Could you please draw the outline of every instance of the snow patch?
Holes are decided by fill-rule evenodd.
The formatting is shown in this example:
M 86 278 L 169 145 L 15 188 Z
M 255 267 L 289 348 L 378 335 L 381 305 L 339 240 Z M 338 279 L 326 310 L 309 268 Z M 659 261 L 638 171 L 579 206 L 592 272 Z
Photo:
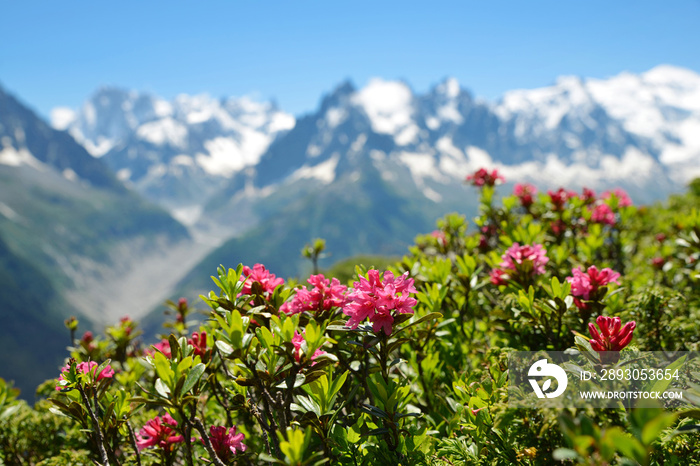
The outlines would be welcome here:
M 0 153 L 0 164 L 17 167 L 21 165 L 27 165 L 41 171 L 45 171 L 46 166 L 32 155 L 25 147 L 18 150 L 11 146 L 5 146 Z
M 168 173 L 168 167 L 164 164 L 161 163 L 150 166 L 147 172 L 147 176 L 150 178 L 159 178 L 163 176 Z
M 269 145 L 270 141 L 269 136 L 251 129 L 245 129 L 242 133 L 240 142 L 230 137 L 218 137 L 208 141 L 204 145 L 209 154 L 198 153 L 195 157 L 198 164 L 209 174 L 220 176 L 229 177 L 247 166 L 254 165 Z
M 175 147 L 181 148 L 185 147 L 188 134 L 187 128 L 181 123 L 176 121 L 170 117 L 154 121 L 141 125 L 136 132 L 137 137 L 144 140 L 160 146 L 168 144 Z
M 407 126 L 413 124 L 412 118 L 413 114 L 413 94 L 406 84 L 398 82 L 385 81 L 379 78 L 373 78 L 367 86 L 352 96 L 352 103 L 363 108 L 369 118 L 374 132 L 394 135 Z
M 19 222 L 23 218 L 7 204 L 0 202 L 0 214 L 4 216 L 9 220 L 15 222 Z
M 132 174 L 131 170 L 127 168 L 122 168 L 116 172 L 116 176 L 118 180 L 124 182 L 130 179 Z
M 400 146 L 404 146 L 412 143 L 416 141 L 420 132 L 419 128 L 414 124 L 404 127 L 395 137 L 395 142 Z
M 327 124 L 330 129 L 334 128 L 340 125 L 346 119 L 348 115 L 346 110 L 341 108 L 334 107 L 329 109 L 326 113 L 325 117 Z
M 316 145 L 311 144 L 307 147 L 306 154 L 309 157 L 314 158 L 318 156 L 322 153 L 322 148 Z
M 296 125 L 296 120 L 293 115 L 282 112 L 275 112 L 272 116 L 267 126 L 270 133 L 277 133 L 282 131 L 286 131 L 291 129 Z
M 365 144 L 367 140 L 367 135 L 364 133 L 362 133 L 353 141 L 350 148 L 351 152 L 355 153 L 360 152 L 365 145 Z
M 403 152 L 398 155 L 399 160 L 407 166 L 411 173 L 413 178 L 417 185 L 422 186 L 422 180 L 425 178 L 431 178 L 438 181 L 444 181 L 444 175 L 437 169 L 435 157 L 431 154 L 425 153 L 417 153 Z
M 65 168 L 62 173 L 63 177 L 72 182 L 73 182 L 77 181 L 78 177 L 76 173 L 76 172 L 69 168 Z
M 544 162 L 528 162 L 518 165 L 511 166 L 496 164 L 495 166 L 507 180 L 518 180 L 527 179 L 550 186 L 556 185 L 563 186 L 586 186 L 594 188 L 621 182 L 643 186 L 658 174 L 660 167 L 651 156 L 647 155 L 632 147 L 628 147 L 621 158 L 610 155 L 602 155 L 600 166 L 596 168 L 582 163 L 565 164 L 555 154 L 549 154 Z
M 301 179 L 317 179 L 325 184 L 329 184 L 334 181 L 336 173 L 335 172 L 336 167 L 340 159 L 340 154 L 336 152 L 329 159 L 314 166 L 309 166 L 305 165 L 296 170 L 289 178 L 289 181 L 292 182 Z
M 184 225 L 190 227 L 196 224 L 201 217 L 203 211 L 203 207 L 199 205 L 195 205 L 193 206 L 189 206 L 177 208 L 172 210 L 171 213 L 174 218 Z
M 83 146 L 92 156 L 97 158 L 101 157 L 112 149 L 116 145 L 114 141 L 108 138 L 101 136 L 97 138 L 96 142 L 89 140 L 84 139 L 81 137 L 76 136 L 72 130 L 71 133 Z
M 77 116 L 75 111 L 69 108 L 65 107 L 59 107 L 52 109 L 50 115 L 51 125 L 55 128 L 59 130 L 65 130 L 75 121 Z

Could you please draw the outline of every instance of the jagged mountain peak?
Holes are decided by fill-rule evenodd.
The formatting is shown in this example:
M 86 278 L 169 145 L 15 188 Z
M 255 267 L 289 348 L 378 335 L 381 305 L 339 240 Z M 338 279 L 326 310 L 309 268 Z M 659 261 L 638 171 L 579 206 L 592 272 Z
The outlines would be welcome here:
M 342 82 L 329 93 L 323 96 L 319 109 L 319 113 L 326 113 L 329 109 L 334 108 L 342 107 L 347 105 L 348 100 L 357 90 L 355 86 L 351 80 L 347 79 Z

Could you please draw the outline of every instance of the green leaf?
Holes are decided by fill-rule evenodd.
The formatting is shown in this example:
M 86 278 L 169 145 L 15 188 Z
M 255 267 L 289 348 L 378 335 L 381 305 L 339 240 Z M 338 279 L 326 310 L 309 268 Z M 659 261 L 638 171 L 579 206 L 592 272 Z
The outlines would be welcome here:
M 644 391 L 651 392 L 665 392 L 668 387 L 674 380 L 673 378 L 665 379 L 667 378 L 663 378 L 650 382 L 644 389 Z M 676 370 L 680 368 L 685 362 L 687 355 L 684 355 L 666 367 L 664 372 L 669 370 L 672 374 Z
M 579 456 L 577 452 L 571 449 L 565 448 L 557 448 L 553 453 L 553 459 L 560 461 L 571 460 L 575 460 L 579 458 Z
M 206 368 L 205 364 L 199 363 L 192 368 L 189 372 L 186 379 L 181 391 L 182 395 L 190 391 L 200 378 L 204 372 Z
M 168 383 L 172 383 L 174 376 L 174 374 L 170 366 L 168 359 L 160 352 L 156 351 L 154 355 L 154 360 L 156 372 L 159 377 Z
M 651 445 L 659 436 L 662 431 L 675 423 L 676 415 L 671 413 L 667 413 L 661 410 L 656 410 L 659 411 L 659 415 L 652 419 L 644 425 L 641 434 L 641 440 L 644 445 Z
M 155 383 L 155 388 L 157 392 L 160 396 L 164 398 L 168 398 L 170 393 L 170 388 L 165 384 L 161 378 L 158 378 Z
M 430 320 L 442 318 L 442 314 L 438 312 L 432 312 L 415 321 L 400 329 L 395 332 L 392 336 L 395 336 L 407 329 L 420 323 Z
M 297 399 L 300 406 L 303 407 L 306 412 L 311 412 L 315 414 L 319 419 L 322 414 L 319 405 L 308 397 L 304 396 L 298 396 Z
M 304 384 L 305 379 L 306 379 L 305 375 L 301 374 L 297 374 L 293 383 L 293 387 L 289 387 L 288 384 L 288 380 L 286 380 L 276 385 L 277 388 L 296 388 Z
M 215 344 L 219 351 L 225 356 L 227 356 L 231 354 L 234 350 L 232 346 L 225 342 L 221 340 L 216 340 Z

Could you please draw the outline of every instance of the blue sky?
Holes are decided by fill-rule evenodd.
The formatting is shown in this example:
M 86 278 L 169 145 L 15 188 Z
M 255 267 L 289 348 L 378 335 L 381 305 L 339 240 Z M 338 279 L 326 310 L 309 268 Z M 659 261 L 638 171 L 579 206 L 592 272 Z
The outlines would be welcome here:
M 63 2 L 23 0 L 0 5 L 0 84 L 46 117 L 54 106 L 78 107 L 98 86 L 106 84 L 147 91 L 169 98 L 181 93 L 208 93 L 214 96 L 253 95 L 261 99 L 275 98 L 282 109 L 298 115 L 315 109 L 322 95 L 347 78 L 362 87 L 372 76 L 404 80 L 420 93 L 450 75 L 478 96 L 496 100 L 506 90 L 550 85 L 559 75 L 605 78 L 624 71 L 641 72 L 663 63 L 685 67 L 700 73 L 700 0 L 650 1 L 420 1 L 276 1 L 136 2 L 72 1 Z

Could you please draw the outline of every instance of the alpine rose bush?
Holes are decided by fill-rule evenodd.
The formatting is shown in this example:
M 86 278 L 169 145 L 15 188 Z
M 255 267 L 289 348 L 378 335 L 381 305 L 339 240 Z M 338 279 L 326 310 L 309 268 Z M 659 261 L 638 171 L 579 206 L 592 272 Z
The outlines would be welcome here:
M 502 261 L 499 265 L 500 268 L 493 269 L 490 274 L 491 283 L 495 285 L 505 285 L 510 279 L 522 285 L 529 284 L 535 276 L 545 274 L 545 266 L 549 260 L 546 255 L 546 251 L 541 244 L 529 245 L 521 245 L 516 242 L 501 256 Z
M 391 271 L 386 271 L 382 277 L 376 269 L 367 271 L 367 278 L 360 276 L 360 282 L 354 282 L 354 289 L 347 294 L 348 303 L 343 309 L 344 314 L 348 315 L 350 319 L 347 323 L 348 327 L 355 328 L 366 319 L 372 322 L 374 332 L 378 333 L 382 328 L 387 336 L 391 334 L 394 320 L 394 313 L 414 314 L 413 307 L 418 303 L 415 298 L 409 297 L 410 293 L 418 293 L 414 286 L 414 280 L 408 277 L 408 271 L 396 279 Z
M 593 323 L 589 323 L 588 325 L 591 338 L 589 342 L 592 348 L 600 354 L 601 360 L 604 364 L 613 364 L 619 360 L 619 354 L 615 353 L 622 350 L 631 342 L 636 325 L 636 321 L 629 322 L 622 326 L 620 317 L 611 317 L 599 316 L 596 320 L 599 331 Z
M 599 271 L 596 266 L 590 266 L 585 273 L 578 267 L 572 270 L 573 276 L 565 278 L 571 285 L 571 292 L 572 296 L 586 300 L 592 299 L 596 297 L 600 288 L 604 287 L 611 283 L 615 283 L 619 285 L 620 274 L 608 268 L 604 268 Z
M 247 266 L 243 266 L 243 274 L 240 280 L 245 281 L 241 295 L 252 295 L 252 283 L 259 283 L 264 293 L 269 294 L 273 293 L 276 287 L 284 283 L 284 279 L 275 277 L 277 276 L 269 272 L 264 265 L 257 263 L 252 269 Z
M 299 283 L 298 277 L 278 278 L 262 264 L 217 268 L 212 291 L 196 300 L 168 301 L 163 334 L 141 333 L 137 322 L 127 318 L 99 332 L 79 333 L 77 319 L 67 319 L 69 354 L 59 376 L 38 387 L 34 407 L 18 399 L 16 390 L 0 378 L 0 464 L 72 465 L 77 464 L 164 466 L 285 464 L 290 465 L 466 465 L 643 464 L 649 466 L 700 463 L 700 440 L 693 415 L 698 409 L 698 359 L 693 352 L 699 350 L 700 277 L 700 179 L 686 195 L 673 195 L 666 205 L 635 207 L 623 191 L 608 191 L 598 198 L 593 191 L 546 190 L 522 183 L 501 200 L 499 171 L 482 169 L 469 177 L 479 196 L 476 219 L 455 213 L 438 220 L 436 231 L 420 236 L 399 261 L 372 257 L 373 267 L 342 262 Z M 677 366 L 668 388 L 683 393 L 683 399 L 655 400 L 662 409 L 640 409 L 635 398 L 618 399 L 612 409 L 575 408 L 555 409 L 556 402 L 575 397 L 574 374 L 593 371 L 637 372 L 654 365 L 654 375 L 671 373 L 669 363 Z M 547 409 L 510 409 L 521 390 L 511 391 L 513 381 L 529 372 L 542 357 L 554 358 L 564 353 L 569 387 L 561 399 L 540 400 L 524 379 L 525 402 L 546 403 Z M 318 238 L 307 256 L 316 267 L 326 243 Z M 516 370 L 509 366 L 514 351 L 533 356 Z M 601 377 L 577 380 L 582 390 L 602 386 Z M 541 390 L 550 393 L 552 379 L 540 377 Z M 665 356 L 650 363 L 649 350 Z M 637 386 L 660 385 L 655 381 L 639 380 Z M 612 388 L 628 383 L 616 378 Z
M 136 446 L 141 450 L 151 447 L 157 447 L 170 452 L 175 445 L 184 441 L 183 436 L 178 434 L 174 428 L 179 424 L 167 413 L 161 417 L 157 417 L 147 422 L 145 426 L 136 434 Z
M 466 181 L 471 183 L 474 186 L 481 187 L 488 186 L 492 187 L 500 183 L 506 181 L 504 177 L 497 172 L 499 171 L 495 169 L 490 172 L 483 168 L 482 168 L 471 174 L 466 177 Z
M 229 462 L 232 456 L 239 452 L 245 452 L 247 448 L 245 444 L 242 443 L 245 438 L 244 433 L 237 433 L 237 426 L 229 428 L 218 426 L 211 426 L 210 429 L 209 438 L 216 453 L 219 459 L 225 462 Z
M 90 374 L 95 378 L 96 382 L 106 378 L 112 378 L 114 375 L 114 371 L 110 365 L 106 365 L 97 375 L 98 364 L 94 361 L 90 361 L 88 362 L 82 362 L 78 363 L 76 369 L 78 374 Z M 69 383 L 64 379 L 63 374 L 67 373 L 70 369 L 70 365 L 68 364 L 61 369 L 61 374 L 58 379 L 59 382 L 55 390 L 62 390 Z
M 534 196 L 537 192 L 537 188 L 531 184 L 525 183 L 521 184 L 519 183 L 514 185 L 514 194 L 520 199 L 521 205 L 527 209 L 534 203 Z
M 346 301 L 345 293 L 348 287 L 340 284 L 338 278 L 326 279 L 322 273 L 315 275 L 311 275 L 307 282 L 314 287 L 310 290 L 305 287 L 297 289 L 295 294 L 291 301 L 284 303 L 281 308 L 283 312 L 289 315 L 297 314 L 305 311 L 316 312 L 327 311 L 334 307 L 341 307 L 345 305 Z

